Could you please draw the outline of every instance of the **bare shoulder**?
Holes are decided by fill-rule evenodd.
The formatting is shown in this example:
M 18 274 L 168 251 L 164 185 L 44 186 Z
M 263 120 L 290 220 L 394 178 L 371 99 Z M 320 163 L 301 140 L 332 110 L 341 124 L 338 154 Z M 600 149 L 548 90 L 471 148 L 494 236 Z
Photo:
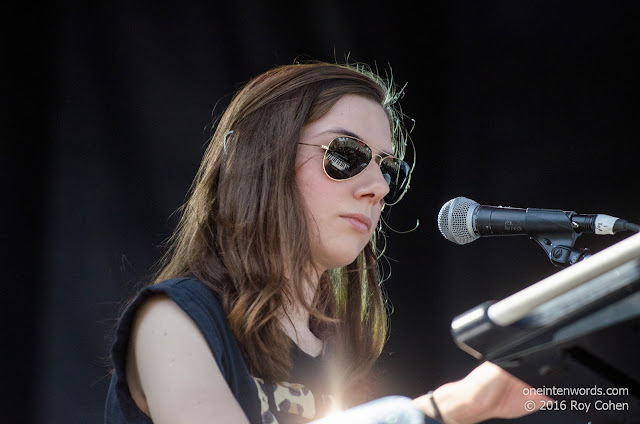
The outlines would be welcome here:
M 195 323 L 178 305 L 165 295 L 159 295 L 151 298 L 143 303 L 136 312 L 132 326 L 130 340 L 127 353 L 126 375 L 132 397 L 140 409 L 152 418 L 155 423 L 188 422 L 211 422 L 212 417 L 219 417 L 221 413 L 229 419 L 225 422 L 247 422 L 245 415 L 231 392 L 203 335 Z
M 166 330 L 172 327 L 178 326 L 183 327 L 192 327 L 197 330 L 197 326 L 179 306 L 167 296 L 163 294 L 159 294 L 152 297 L 144 302 L 136 312 L 133 323 L 132 329 L 132 333 L 145 333 L 150 330 L 152 335 L 159 331 L 161 335 L 167 332 L 161 329 L 167 326 Z

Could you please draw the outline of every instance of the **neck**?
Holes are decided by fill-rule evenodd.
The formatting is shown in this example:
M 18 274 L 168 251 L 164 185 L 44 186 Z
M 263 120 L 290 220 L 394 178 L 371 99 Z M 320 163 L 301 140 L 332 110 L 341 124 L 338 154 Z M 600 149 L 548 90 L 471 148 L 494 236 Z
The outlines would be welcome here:
M 308 309 L 305 305 L 310 306 L 313 300 L 319 280 L 320 274 L 315 272 L 310 275 L 314 278 L 308 279 L 302 282 L 302 291 L 303 299 L 299 298 L 295 291 L 292 301 L 284 306 L 279 319 L 280 324 L 283 330 L 296 344 L 302 350 L 312 356 L 316 356 L 322 352 L 323 342 L 312 333 L 309 326 L 309 320 L 310 314 Z

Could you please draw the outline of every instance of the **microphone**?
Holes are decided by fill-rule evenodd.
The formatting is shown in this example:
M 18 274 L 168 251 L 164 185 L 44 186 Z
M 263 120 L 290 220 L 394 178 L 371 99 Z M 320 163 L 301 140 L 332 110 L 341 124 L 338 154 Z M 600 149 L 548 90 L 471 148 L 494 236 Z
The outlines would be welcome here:
M 601 214 L 579 214 L 575 212 L 550 209 L 517 208 L 509 207 L 480 205 L 476 202 L 464 197 L 457 197 L 446 202 L 442 207 L 438 215 L 438 228 L 445 238 L 457 244 L 467 244 L 483 236 L 527 235 L 531 236 L 566 233 L 594 233 L 600 235 L 609 235 L 629 229 L 628 222 L 619 218 Z

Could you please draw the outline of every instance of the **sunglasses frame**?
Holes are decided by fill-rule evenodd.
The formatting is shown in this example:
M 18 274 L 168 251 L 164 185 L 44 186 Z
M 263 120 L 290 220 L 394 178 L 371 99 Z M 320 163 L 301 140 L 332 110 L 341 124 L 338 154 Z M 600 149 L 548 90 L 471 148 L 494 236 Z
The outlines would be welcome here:
M 412 167 L 406 162 L 404 160 L 377 149 L 373 148 L 359 138 L 348 135 L 341 135 L 331 140 L 328 145 L 321 145 L 299 142 L 298 144 L 322 148 L 325 152 L 323 156 L 323 163 L 322 167 L 324 172 L 327 177 L 334 181 L 346 181 L 359 175 L 365 168 L 356 174 L 346 178 L 338 179 L 330 176 L 326 169 L 326 160 L 332 160 L 327 158 L 327 155 L 330 151 L 331 144 L 336 140 L 345 138 L 354 140 L 365 146 L 370 152 L 371 156 L 367 165 L 368 167 L 376 155 L 380 160 L 376 162 L 379 167 L 381 167 L 383 161 L 388 158 L 402 162 L 409 170 L 405 178 L 404 189 L 395 202 L 391 203 L 385 202 L 386 205 L 391 206 L 397 204 L 404 196 L 409 189 L 411 177 L 415 163 Z M 383 152 L 383 155 L 374 152 L 377 152 Z

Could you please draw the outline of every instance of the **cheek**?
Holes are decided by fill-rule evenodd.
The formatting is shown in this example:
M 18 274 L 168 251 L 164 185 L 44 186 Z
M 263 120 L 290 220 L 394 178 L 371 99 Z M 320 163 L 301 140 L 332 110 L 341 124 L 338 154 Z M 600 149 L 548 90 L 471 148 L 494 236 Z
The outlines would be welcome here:
M 312 214 L 316 207 L 323 204 L 323 200 L 330 196 L 335 189 L 331 183 L 335 183 L 327 177 L 322 170 L 321 165 L 317 163 L 313 160 L 309 160 L 298 167 L 296 174 L 296 183 L 304 201 Z
M 330 189 L 325 182 L 310 181 L 300 187 L 301 194 L 305 203 L 305 207 L 309 222 L 310 228 L 321 227 L 316 230 L 320 230 L 326 226 L 329 221 L 329 216 L 332 211 L 332 205 L 336 204 L 335 192 Z
M 378 206 L 376 206 L 377 210 L 376 208 L 377 213 L 375 215 L 375 219 L 372 223 L 372 232 L 378 227 L 380 219 L 382 209 L 382 205 Z

